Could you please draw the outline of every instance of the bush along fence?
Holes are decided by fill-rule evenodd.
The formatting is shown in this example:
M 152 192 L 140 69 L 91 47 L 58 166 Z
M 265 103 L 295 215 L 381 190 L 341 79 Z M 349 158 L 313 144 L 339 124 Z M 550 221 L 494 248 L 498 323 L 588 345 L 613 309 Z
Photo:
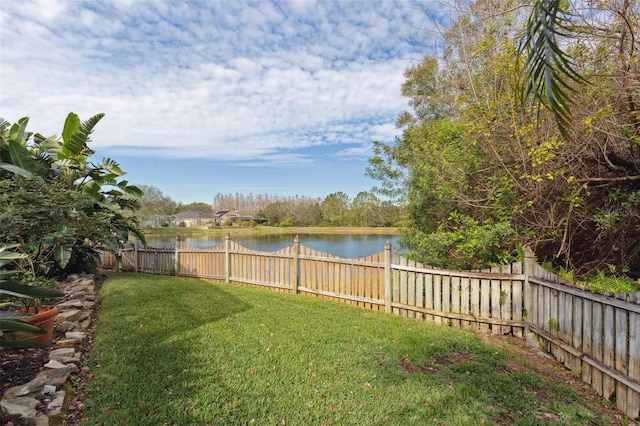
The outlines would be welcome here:
M 617 408 L 632 418 L 640 418 L 640 293 L 628 293 L 606 296 L 575 288 L 535 263 L 532 252 L 528 249 L 523 261 L 485 270 L 471 271 L 452 271 L 433 268 L 407 259 L 393 252 L 389 242 L 381 253 L 357 259 L 344 259 L 306 247 L 295 238 L 293 245 L 276 252 L 259 252 L 248 249 L 232 241 L 228 236 L 216 247 L 200 249 L 187 246 L 177 238 L 174 246 L 163 249 L 143 247 L 137 242 L 132 248 L 121 249 L 117 256 L 106 252 L 101 255 L 103 267 L 145 273 L 199 277 L 266 287 L 280 291 L 329 298 L 364 307 L 460 328 L 486 333 L 536 338 L 542 348 L 589 383 L 598 394 L 616 402 Z

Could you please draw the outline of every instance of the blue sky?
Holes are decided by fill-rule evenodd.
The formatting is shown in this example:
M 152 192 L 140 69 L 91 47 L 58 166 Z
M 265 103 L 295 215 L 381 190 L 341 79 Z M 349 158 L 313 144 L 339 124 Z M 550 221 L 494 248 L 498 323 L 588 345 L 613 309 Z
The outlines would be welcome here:
M 407 108 L 407 101 L 400 93 L 404 70 L 421 59 L 437 41 L 438 28 L 449 20 L 449 9 L 438 1 L 176 1 L 117 0 L 113 1 L 28 1 L 6 0 L 0 2 L 0 116 L 13 123 L 23 116 L 30 117 L 28 130 L 48 135 L 60 134 L 66 115 L 73 110 L 84 120 L 101 111 L 106 114 L 93 133 L 91 146 L 96 152 L 96 161 L 106 156 L 119 162 L 130 182 L 154 186 L 175 200 L 185 203 L 196 201 L 211 202 L 216 193 L 260 193 L 322 197 L 341 190 L 352 198 L 377 184 L 364 175 L 373 140 L 392 142 L 399 133 L 394 124 L 397 115 Z

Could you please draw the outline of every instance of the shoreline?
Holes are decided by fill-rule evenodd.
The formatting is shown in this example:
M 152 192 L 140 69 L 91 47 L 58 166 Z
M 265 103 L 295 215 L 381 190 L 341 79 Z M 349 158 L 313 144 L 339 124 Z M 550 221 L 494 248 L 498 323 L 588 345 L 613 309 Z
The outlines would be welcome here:
M 400 228 L 392 227 L 282 227 L 256 226 L 254 227 L 222 227 L 210 228 L 188 227 L 152 228 L 143 229 L 145 236 L 161 236 L 190 235 L 198 234 L 201 235 L 212 235 L 216 236 L 229 234 L 232 235 L 258 235 L 281 234 L 336 234 L 359 235 L 398 235 Z

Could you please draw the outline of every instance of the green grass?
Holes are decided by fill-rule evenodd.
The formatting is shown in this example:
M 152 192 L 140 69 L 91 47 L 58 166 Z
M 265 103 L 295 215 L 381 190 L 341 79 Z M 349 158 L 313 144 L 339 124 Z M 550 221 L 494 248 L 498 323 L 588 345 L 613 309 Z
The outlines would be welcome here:
M 607 424 L 570 389 L 537 374 L 534 368 L 511 358 L 507 351 L 486 345 L 472 334 L 420 321 L 360 309 L 331 301 L 252 288 L 193 279 L 129 274 L 112 275 L 101 288 L 102 303 L 89 365 L 91 377 L 86 386 L 85 425 L 234 425 L 249 424 L 272 425 L 364 425 L 374 424 L 467 425 L 482 424 L 552 425 Z

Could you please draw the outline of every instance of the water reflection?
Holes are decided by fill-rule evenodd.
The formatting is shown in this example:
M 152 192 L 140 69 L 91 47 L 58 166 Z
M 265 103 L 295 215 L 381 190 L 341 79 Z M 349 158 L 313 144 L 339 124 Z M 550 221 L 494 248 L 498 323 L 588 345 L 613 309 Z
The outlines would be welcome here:
M 344 258 L 357 258 L 371 255 L 383 251 L 385 242 L 390 241 L 395 250 L 397 235 L 352 235 L 330 234 L 299 234 L 300 244 L 310 248 Z M 269 234 L 267 235 L 232 236 L 233 241 L 252 250 L 267 252 L 274 252 L 293 245 L 294 236 L 290 234 Z M 187 245 L 198 248 L 208 248 L 217 246 L 224 241 L 224 236 L 186 236 L 181 239 Z M 148 245 L 157 248 L 167 247 L 175 242 L 175 237 L 148 236 L 147 241 Z

